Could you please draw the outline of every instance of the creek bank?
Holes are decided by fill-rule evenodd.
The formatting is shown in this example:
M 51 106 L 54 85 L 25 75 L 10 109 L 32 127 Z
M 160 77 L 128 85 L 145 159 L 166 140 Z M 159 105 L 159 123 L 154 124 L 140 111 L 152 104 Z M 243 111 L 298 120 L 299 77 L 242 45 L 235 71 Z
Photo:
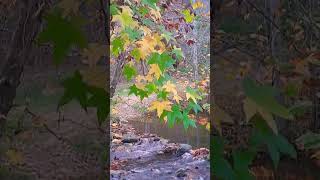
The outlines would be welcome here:
M 111 179 L 138 179 L 142 180 L 151 179 L 197 179 L 210 180 L 210 173 L 209 150 L 205 148 L 202 148 L 193 150 L 191 146 L 187 144 L 169 143 L 169 140 L 165 139 L 154 134 L 146 133 L 142 134 L 138 134 L 132 126 L 126 121 L 120 120 L 111 124 L 112 131 L 110 156 L 111 160 L 110 175 Z

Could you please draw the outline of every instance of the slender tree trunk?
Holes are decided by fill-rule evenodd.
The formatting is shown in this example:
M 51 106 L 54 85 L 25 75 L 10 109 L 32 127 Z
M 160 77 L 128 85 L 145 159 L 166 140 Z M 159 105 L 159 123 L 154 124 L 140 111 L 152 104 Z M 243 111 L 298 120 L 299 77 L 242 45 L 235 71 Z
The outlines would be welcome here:
M 0 136 L 2 136 L 5 130 L 6 118 L 5 118 L 13 105 L 13 101 L 16 95 L 16 90 L 20 83 L 20 78 L 24 68 L 24 64 L 30 53 L 30 50 L 32 46 L 32 43 L 39 31 L 41 26 L 40 13 L 43 6 L 39 1 L 35 0 L 26 0 L 19 2 L 24 6 L 20 9 L 21 11 L 18 26 L 13 36 L 12 42 L 11 46 L 4 63 L 3 68 L 0 73 L 0 132 Z
M 125 54 L 123 53 L 121 53 L 117 62 L 115 72 L 114 70 L 114 74 L 110 84 L 110 100 L 113 97 L 118 83 L 119 83 L 122 73 L 123 68 L 125 64 Z

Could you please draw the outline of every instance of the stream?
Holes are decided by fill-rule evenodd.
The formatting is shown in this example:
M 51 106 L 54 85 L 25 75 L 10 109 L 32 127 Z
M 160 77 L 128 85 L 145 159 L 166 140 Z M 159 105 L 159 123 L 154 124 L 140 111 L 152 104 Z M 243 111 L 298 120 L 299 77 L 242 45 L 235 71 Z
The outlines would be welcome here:
M 209 148 L 210 136 L 209 131 L 205 129 L 204 125 L 197 124 L 197 128 L 193 128 L 191 127 L 186 130 L 184 128 L 182 124 L 175 124 L 173 128 L 169 128 L 168 125 L 158 119 L 153 119 L 143 118 L 143 121 L 139 118 L 135 119 L 129 121 L 132 121 L 130 122 L 137 132 L 143 134 L 143 133 L 156 134 L 164 138 L 169 140 L 169 142 L 171 142 L 187 144 L 192 145 L 193 149 L 202 148 Z

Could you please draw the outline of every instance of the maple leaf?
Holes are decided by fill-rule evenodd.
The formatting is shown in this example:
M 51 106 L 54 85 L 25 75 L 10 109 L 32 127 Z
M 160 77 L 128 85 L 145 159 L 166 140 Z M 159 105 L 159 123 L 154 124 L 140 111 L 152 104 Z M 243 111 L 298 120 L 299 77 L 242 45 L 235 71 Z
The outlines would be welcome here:
M 161 37 L 165 39 L 167 41 L 165 42 L 169 42 L 172 38 L 173 41 L 175 41 L 175 37 L 174 39 L 172 35 L 174 35 L 168 31 L 163 31 L 161 35 Z
M 142 100 L 146 97 L 148 97 L 148 92 L 138 88 L 135 84 L 131 86 L 130 86 L 128 95 L 135 94 L 135 95 L 140 97 L 140 100 Z
M 167 112 L 167 116 L 168 122 L 169 127 L 173 127 L 174 123 L 179 119 L 183 119 L 183 117 L 180 109 L 182 108 L 178 105 L 173 105 L 170 112 Z
M 171 104 L 173 104 L 169 101 L 156 101 L 152 102 L 150 107 L 149 108 L 150 111 L 155 110 L 157 110 L 157 115 L 159 118 L 162 114 L 164 110 L 169 111 L 171 111 Z
M 185 19 L 187 23 L 191 23 L 193 21 L 194 17 L 194 15 L 190 13 L 190 10 L 188 9 L 186 9 L 182 11 L 182 15 L 183 14 Z
M 177 94 L 176 85 L 172 83 L 170 82 L 172 81 L 167 81 L 165 85 L 162 86 L 162 88 L 166 90 L 168 92 L 172 92 L 173 94 Z
M 85 84 L 79 71 L 76 71 L 73 76 L 73 77 L 68 78 L 63 81 L 64 90 L 65 90 L 63 95 L 60 99 L 58 104 L 58 108 L 70 102 L 71 100 L 76 99 L 80 104 L 83 109 L 87 110 L 88 91 L 87 90 L 88 86 Z
M 123 32 L 124 34 L 125 32 L 128 36 L 130 40 L 130 41 L 134 41 L 142 36 L 142 32 L 140 30 L 134 29 L 130 27 L 126 27 L 124 31 Z
M 177 48 L 175 45 L 172 51 L 173 55 L 174 53 L 178 59 L 184 58 L 184 56 L 181 48 Z
M 197 99 L 199 99 L 200 101 L 201 98 L 196 91 L 197 90 L 191 89 L 189 86 L 186 90 L 186 96 L 187 100 L 192 99 L 194 103 L 197 103 Z
M 138 61 L 141 60 L 141 56 L 140 51 L 138 48 L 136 48 L 132 50 L 130 54 L 131 54 L 131 57 L 132 55 L 135 59 L 136 60 Z
M 149 6 L 153 8 L 154 9 L 156 9 L 157 8 L 156 3 L 159 1 L 157 0 L 141 0 L 141 3 Z
M 278 134 L 278 131 L 276 123 L 271 113 L 266 111 L 255 103 L 249 98 L 245 98 L 247 99 L 244 99 L 243 104 L 244 111 L 246 115 L 247 122 L 257 113 L 259 113 L 264 120 L 265 120 L 268 125 L 273 131 L 276 134 Z
M 157 20 L 161 19 L 161 15 L 160 12 L 154 9 L 152 9 L 148 12 L 153 16 L 153 20 L 157 21 Z
M 97 62 L 99 61 L 102 56 L 106 56 L 107 54 L 107 49 L 108 47 L 109 46 L 96 43 L 90 43 L 88 46 L 88 48 L 85 48 L 82 53 L 82 55 L 83 57 L 88 59 L 90 68 L 91 67 L 96 66 Z
M 136 42 L 139 47 L 139 52 L 141 59 L 145 59 L 151 52 L 153 52 L 155 45 L 154 39 L 153 39 L 151 35 L 147 35 L 149 36 L 143 36 L 145 37 L 141 40 Z
M 109 95 L 104 89 L 91 86 L 88 89 L 92 96 L 88 99 L 88 107 L 95 107 L 97 110 L 97 114 L 99 125 L 101 125 L 105 120 L 110 112 L 109 103 L 108 99 L 110 98 Z
M 119 56 L 120 52 L 124 51 L 124 44 L 123 40 L 119 37 L 116 38 L 111 42 L 112 46 L 111 45 L 112 50 L 112 54 L 116 56 Z
M 124 67 L 124 71 L 123 69 L 124 75 L 128 81 L 132 79 L 132 77 L 136 75 L 137 73 L 136 69 L 132 66 L 128 64 L 127 63 Z
M 122 29 L 126 28 L 124 27 L 129 27 L 134 28 L 138 26 L 138 25 L 137 21 L 133 20 L 132 16 L 133 14 L 133 13 L 129 6 L 121 6 L 122 12 L 117 14 L 113 16 L 112 21 L 113 22 L 117 21 L 120 22 L 121 28 Z
M 196 127 L 195 121 L 191 119 L 190 120 L 189 113 L 190 112 L 184 111 L 183 110 L 182 117 L 183 121 L 183 125 L 185 130 L 188 129 L 189 126 Z
M 48 14 L 45 18 L 47 22 L 47 25 L 45 29 L 41 33 L 40 32 L 38 37 L 39 43 L 51 42 L 53 45 L 53 54 L 54 62 L 59 65 L 62 61 L 62 60 L 67 54 L 70 49 L 73 45 L 83 48 L 87 45 L 87 40 L 86 42 L 85 36 L 80 27 L 80 25 L 79 21 L 75 18 L 71 18 L 71 20 L 67 20 L 63 18 L 60 14 L 56 13 L 50 13 L 52 14 Z
M 173 99 L 179 104 L 182 99 L 178 94 L 174 94 Z
M 153 53 L 150 57 L 148 61 L 148 64 L 158 64 L 160 68 L 161 71 L 163 71 L 167 68 L 172 66 L 174 61 L 171 56 L 170 56 L 166 53 L 158 54 L 160 53 Z
M 150 67 L 151 67 L 148 74 L 153 75 L 153 73 L 158 80 L 162 74 L 162 72 L 157 64 L 151 64 Z
M 141 30 L 142 30 L 145 36 L 150 35 L 152 32 L 149 28 L 145 26 L 141 26 L 140 29 Z
M 106 73 L 107 73 L 105 69 L 104 68 L 94 67 L 89 67 L 89 68 L 81 72 L 83 79 L 85 83 L 91 86 L 97 87 L 105 89 L 107 88 L 107 78 Z
M 193 9 L 196 9 L 201 8 L 205 5 L 200 1 L 198 1 L 192 4 Z

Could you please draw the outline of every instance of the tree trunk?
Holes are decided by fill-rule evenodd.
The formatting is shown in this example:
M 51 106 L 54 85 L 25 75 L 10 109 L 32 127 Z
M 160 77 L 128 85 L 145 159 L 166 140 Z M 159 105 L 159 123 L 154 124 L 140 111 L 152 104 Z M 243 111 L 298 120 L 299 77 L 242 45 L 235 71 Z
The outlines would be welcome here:
M 11 108 L 13 104 L 13 101 L 16 95 L 16 90 L 20 83 L 20 78 L 23 71 L 24 63 L 29 56 L 32 43 L 38 33 L 40 29 L 41 23 L 39 16 L 43 5 L 40 5 L 40 2 L 35 0 L 26 0 L 22 1 L 22 5 L 20 13 L 19 22 L 18 26 L 13 36 L 12 43 L 9 51 L 5 59 L 2 69 L 0 73 L 0 110 L 0 136 L 2 136 L 4 132 L 4 128 L 6 123 L 6 117 Z
M 113 77 L 110 84 L 110 100 L 113 97 L 118 83 L 119 83 L 122 73 L 123 68 L 125 63 L 125 54 L 123 53 L 121 53 L 118 60 L 117 59 L 116 69 L 115 69 Z

